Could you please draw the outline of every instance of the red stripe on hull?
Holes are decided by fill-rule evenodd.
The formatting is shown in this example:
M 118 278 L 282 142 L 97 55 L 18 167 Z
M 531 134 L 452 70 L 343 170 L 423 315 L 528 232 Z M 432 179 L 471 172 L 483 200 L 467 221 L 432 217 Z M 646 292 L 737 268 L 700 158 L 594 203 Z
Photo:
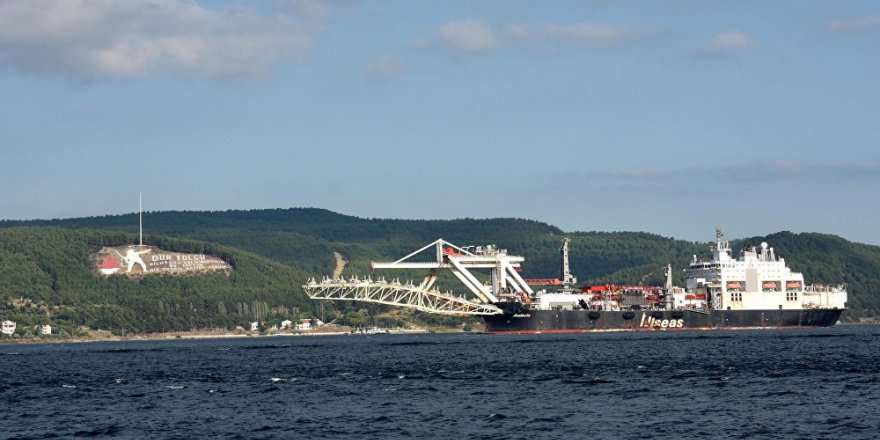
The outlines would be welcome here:
M 563 329 L 555 330 L 551 329 L 545 330 L 524 330 L 502 331 L 485 331 L 484 334 L 494 334 L 498 335 L 502 334 L 517 335 L 548 334 L 596 333 L 627 332 L 669 332 L 692 331 L 707 331 L 718 330 L 722 331 L 731 330 L 735 331 L 742 330 L 781 330 L 804 329 L 813 329 L 822 327 L 808 326 L 778 326 L 774 327 L 702 327 L 680 328 L 668 328 L 664 329 L 654 328 L 630 328 L 608 329 Z

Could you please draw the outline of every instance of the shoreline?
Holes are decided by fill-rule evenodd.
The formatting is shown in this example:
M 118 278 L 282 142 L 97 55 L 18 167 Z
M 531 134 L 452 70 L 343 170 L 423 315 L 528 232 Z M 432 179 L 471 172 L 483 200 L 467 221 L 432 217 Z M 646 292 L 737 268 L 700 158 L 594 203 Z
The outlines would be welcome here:
M 100 336 L 60 338 L 21 338 L 17 339 L 7 338 L 0 339 L 0 346 L 52 344 L 105 342 L 161 341 L 195 340 L 212 339 L 232 339 L 255 338 L 331 336 L 363 336 L 413 334 L 442 333 L 458 333 L 463 331 L 455 329 L 438 329 L 419 328 L 415 329 L 390 329 L 386 332 L 362 333 L 346 331 L 314 332 L 280 332 L 268 334 L 250 333 L 222 333 L 200 332 L 176 332 L 156 333 L 123 337 L 115 335 L 104 337 Z
M 315 332 L 278 332 L 269 334 L 249 333 L 222 333 L 200 332 L 176 332 L 156 333 L 126 337 L 116 335 L 104 337 L 97 336 L 91 337 L 13 339 L 5 338 L 0 339 L 0 346 L 52 344 L 72 344 L 102 342 L 164 341 L 219 339 L 265 338 L 278 337 L 302 337 L 325 336 L 364 336 L 441 333 L 466 333 L 489 334 L 484 331 L 478 331 L 466 332 L 457 328 L 417 328 L 415 329 L 390 329 L 386 332 L 364 333 L 345 331 Z M 844 323 L 838 323 L 828 328 L 839 327 L 880 325 L 880 322 L 848 322 Z

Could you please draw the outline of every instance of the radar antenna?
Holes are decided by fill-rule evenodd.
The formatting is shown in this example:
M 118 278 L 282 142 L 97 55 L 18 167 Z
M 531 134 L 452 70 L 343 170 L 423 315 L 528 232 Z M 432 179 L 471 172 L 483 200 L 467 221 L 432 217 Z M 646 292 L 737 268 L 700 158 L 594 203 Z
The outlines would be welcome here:
M 729 242 L 724 241 L 724 233 L 721 228 L 716 228 L 715 230 L 716 246 L 716 250 L 721 251 L 729 249 Z

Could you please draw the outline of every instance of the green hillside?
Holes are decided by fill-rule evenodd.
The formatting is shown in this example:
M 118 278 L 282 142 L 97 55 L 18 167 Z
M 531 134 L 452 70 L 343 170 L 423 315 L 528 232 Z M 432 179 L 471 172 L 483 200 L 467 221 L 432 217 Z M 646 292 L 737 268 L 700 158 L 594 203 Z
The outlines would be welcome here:
M 105 278 L 94 273 L 88 256 L 102 247 L 133 243 L 136 237 L 130 233 L 110 231 L 26 227 L 0 229 L 0 316 L 17 322 L 24 327 L 46 323 L 73 335 L 81 326 L 133 333 L 220 327 L 229 328 L 255 320 L 268 321 L 313 316 L 321 311 L 298 288 L 306 272 L 227 246 L 177 238 L 153 237 L 150 243 L 170 251 L 218 255 L 235 267 L 232 275 L 188 276 L 151 276 L 135 279 L 120 275 Z
M 332 251 L 341 252 L 349 262 L 348 269 L 356 273 L 366 273 L 371 260 L 396 259 L 438 238 L 462 245 L 496 244 L 527 257 L 524 277 L 546 277 L 559 275 L 559 249 L 563 236 L 572 238 L 572 270 L 583 280 L 605 280 L 620 281 L 652 273 L 649 281 L 659 281 L 662 277 L 657 268 L 670 262 L 685 264 L 693 253 L 704 253 L 705 246 L 645 233 L 605 233 L 597 232 L 568 234 L 553 226 L 535 221 L 520 219 L 399 220 L 364 219 L 311 208 L 295 208 L 251 211 L 195 212 L 161 212 L 144 214 L 145 233 L 149 239 L 151 234 L 180 237 L 224 244 L 258 254 L 318 274 L 330 273 L 334 264 Z M 0 221 L 0 228 L 14 226 L 48 226 L 74 228 L 116 229 L 133 233 L 137 231 L 137 215 L 125 215 L 42 221 Z
M 662 266 L 671 263 L 675 269 L 675 282 L 681 283 L 683 269 L 695 254 L 702 259 L 708 256 L 711 243 L 694 243 L 647 233 L 565 232 L 548 224 L 521 219 L 397 220 L 363 219 L 319 209 L 297 208 L 267 210 L 207 212 L 153 212 L 144 214 L 146 242 L 159 245 L 156 240 L 221 248 L 229 254 L 251 259 L 255 266 L 270 267 L 279 273 L 261 271 L 261 275 L 283 279 L 275 284 L 263 279 L 261 286 L 278 286 L 291 298 L 297 298 L 299 311 L 315 310 L 296 288 L 309 275 L 330 274 L 334 265 L 333 251 L 343 254 L 347 261 L 346 274 L 367 274 L 370 260 L 396 259 L 439 237 L 461 245 L 496 244 L 526 257 L 523 276 L 538 278 L 559 276 L 559 248 L 564 237 L 570 237 L 572 270 L 582 283 L 614 282 L 662 284 Z M 742 243 L 768 241 L 794 270 L 803 272 L 808 282 L 847 282 L 850 287 L 850 309 L 844 315 L 845 321 L 865 316 L 880 316 L 880 247 L 854 243 L 832 235 L 810 233 L 800 234 L 781 232 L 765 237 L 753 237 L 733 242 L 736 256 Z M 1 221 L 0 228 L 31 226 L 95 229 L 87 233 L 132 239 L 138 227 L 136 214 L 43 221 Z M 384 309 L 360 304 L 326 304 L 347 313 L 363 309 L 371 316 Z M 441 277 L 441 287 L 459 289 L 452 276 Z M 54 234 L 77 234 L 72 231 L 55 230 Z M 12 229 L 16 231 L 37 231 L 41 229 Z M 265 257 L 277 263 L 270 263 L 257 256 Z M 418 277 L 423 274 L 411 273 L 406 276 Z M 235 283 L 225 286 L 235 291 Z M 275 302 L 264 299 L 273 308 Z M 198 285 L 204 281 L 189 281 Z

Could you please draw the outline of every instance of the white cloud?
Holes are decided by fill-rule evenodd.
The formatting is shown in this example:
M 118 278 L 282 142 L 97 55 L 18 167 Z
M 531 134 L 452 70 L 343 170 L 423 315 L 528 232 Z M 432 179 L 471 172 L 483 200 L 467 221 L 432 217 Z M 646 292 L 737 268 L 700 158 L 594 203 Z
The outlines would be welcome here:
M 880 29 L 880 15 L 870 16 L 846 19 L 836 19 L 831 21 L 829 27 L 832 31 L 841 32 L 860 32 L 875 29 Z
M 365 67 L 364 72 L 368 78 L 375 80 L 384 80 L 389 79 L 398 75 L 405 71 L 407 67 L 407 63 L 403 59 L 395 57 L 388 57 L 386 56 L 369 63 Z
M 263 73 L 276 63 L 301 56 L 311 45 L 317 26 L 311 21 L 322 11 L 311 7 L 301 20 L 295 15 L 281 11 L 262 12 L 252 9 L 209 10 L 192 1 L 182 0 L 8 0 L 0 3 L 0 65 L 41 74 L 53 74 L 87 78 L 140 76 L 167 73 L 185 73 L 214 76 L 245 76 Z M 310 2 L 294 2 L 300 9 L 308 7 Z
M 467 20 L 447 23 L 439 29 L 441 37 L 446 44 L 452 48 L 469 52 L 484 52 L 492 50 L 496 48 L 501 44 L 500 40 L 491 29 L 478 20 Z
M 698 54 L 703 55 L 710 55 L 717 56 L 730 54 L 745 51 L 749 49 L 753 46 L 753 41 L 749 35 L 738 30 L 731 30 L 717 35 L 707 44 L 698 50 Z
M 589 23 L 577 23 L 570 25 L 550 25 L 528 26 L 521 25 L 511 26 L 508 31 L 508 35 L 512 38 L 528 40 L 541 40 L 556 39 L 591 45 L 614 45 L 626 43 L 643 39 L 655 34 L 655 30 L 636 28 L 624 26 L 617 26 Z
M 412 45 L 418 49 L 437 47 L 444 47 L 465 52 L 489 52 L 511 43 L 547 44 L 561 41 L 596 46 L 610 46 L 629 43 L 647 38 L 658 33 L 652 29 L 589 23 L 577 23 L 568 25 L 556 24 L 544 24 L 540 25 L 524 24 L 511 25 L 500 29 L 490 27 L 477 19 L 450 22 L 439 28 L 439 40 L 422 40 Z
M 698 182 L 714 181 L 741 184 L 781 180 L 812 179 L 815 175 L 828 174 L 837 176 L 838 180 L 857 179 L 880 182 L 880 162 L 868 160 L 861 163 L 851 162 L 813 164 L 790 161 L 779 161 L 756 164 L 740 164 L 718 167 L 698 167 L 674 169 L 633 169 L 593 173 L 583 178 L 603 185 L 617 183 L 652 185 L 659 182 L 672 183 L 676 182 L 689 185 Z

